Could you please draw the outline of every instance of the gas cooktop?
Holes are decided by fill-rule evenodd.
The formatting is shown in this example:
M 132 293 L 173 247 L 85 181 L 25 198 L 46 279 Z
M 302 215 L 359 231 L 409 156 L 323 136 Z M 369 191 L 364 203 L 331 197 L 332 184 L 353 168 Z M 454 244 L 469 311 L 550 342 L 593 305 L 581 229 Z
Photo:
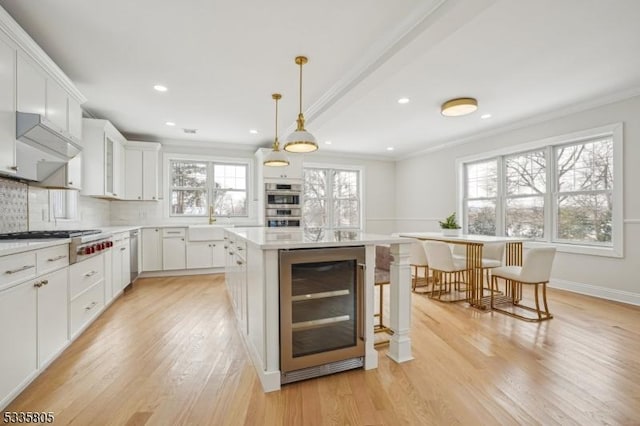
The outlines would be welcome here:
M 0 234 L 0 240 L 30 239 L 44 239 L 67 238 L 71 238 L 101 233 L 101 230 L 44 230 L 42 231 L 29 231 L 10 233 Z

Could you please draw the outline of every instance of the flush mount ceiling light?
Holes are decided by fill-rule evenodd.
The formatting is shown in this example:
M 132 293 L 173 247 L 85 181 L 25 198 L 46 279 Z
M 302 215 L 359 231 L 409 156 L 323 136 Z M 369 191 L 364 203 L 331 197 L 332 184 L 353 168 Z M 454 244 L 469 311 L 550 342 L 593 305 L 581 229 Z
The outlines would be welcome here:
M 271 95 L 275 102 L 275 136 L 271 152 L 269 152 L 265 159 L 263 163 L 265 166 L 278 167 L 282 167 L 287 166 L 290 164 L 284 152 L 279 150 L 278 131 L 278 101 L 282 98 L 281 94 L 276 93 Z
M 306 153 L 316 151 L 318 147 L 315 137 L 304 128 L 305 120 L 302 111 L 302 66 L 308 62 L 308 58 L 303 56 L 299 56 L 295 58 L 295 63 L 300 66 L 299 89 L 299 114 L 297 120 L 297 130 L 288 136 L 284 149 L 289 152 L 300 153 Z
M 466 115 L 472 113 L 477 110 L 478 106 L 477 100 L 473 98 L 457 98 L 455 99 L 449 100 L 442 104 L 441 109 L 442 115 L 447 116 L 459 116 Z

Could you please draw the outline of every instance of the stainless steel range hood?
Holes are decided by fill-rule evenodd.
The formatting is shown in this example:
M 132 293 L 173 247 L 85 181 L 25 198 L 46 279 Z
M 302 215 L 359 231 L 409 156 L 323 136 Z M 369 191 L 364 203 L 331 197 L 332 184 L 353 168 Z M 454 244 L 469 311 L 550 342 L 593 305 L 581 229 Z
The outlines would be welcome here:
M 74 138 L 67 132 L 58 128 L 50 121 L 40 114 L 16 112 L 16 137 L 17 139 L 30 145 L 37 149 L 40 149 L 67 160 L 73 158 L 81 151 L 80 142 Z
M 16 112 L 16 137 L 17 141 L 16 158 L 17 168 L 16 177 L 38 182 L 42 182 L 59 170 L 66 166 L 69 161 L 81 152 L 80 142 L 48 120 L 40 114 Z M 63 184 L 55 184 L 56 187 L 63 187 Z

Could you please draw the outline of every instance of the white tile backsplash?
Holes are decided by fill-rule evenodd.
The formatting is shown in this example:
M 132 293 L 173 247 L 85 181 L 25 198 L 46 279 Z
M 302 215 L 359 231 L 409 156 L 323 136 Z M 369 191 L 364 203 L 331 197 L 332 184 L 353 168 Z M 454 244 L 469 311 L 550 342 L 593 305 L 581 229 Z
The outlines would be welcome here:
M 78 216 L 76 220 L 72 220 L 54 219 L 50 217 L 49 194 L 49 190 L 31 186 L 29 189 L 29 230 L 71 229 L 77 229 L 92 228 L 106 226 L 110 226 L 110 202 L 107 200 L 98 199 L 90 197 L 79 196 L 78 201 Z

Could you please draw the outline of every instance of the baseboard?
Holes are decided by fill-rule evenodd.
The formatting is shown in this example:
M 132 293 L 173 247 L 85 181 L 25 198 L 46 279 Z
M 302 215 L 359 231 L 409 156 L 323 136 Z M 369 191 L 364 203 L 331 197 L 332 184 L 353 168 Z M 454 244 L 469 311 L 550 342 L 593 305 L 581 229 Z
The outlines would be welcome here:
M 635 293 L 586 284 L 566 280 L 556 279 L 552 279 L 549 284 L 549 287 L 586 295 L 609 300 L 633 305 L 640 306 L 640 293 Z
M 225 272 L 225 267 L 220 267 L 218 268 L 207 268 L 199 269 L 181 270 L 159 271 L 148 271 L 140 273 L 139 278 L 162 277 L 178 276 L 193 275 L 199 275 L 221 273 Z

